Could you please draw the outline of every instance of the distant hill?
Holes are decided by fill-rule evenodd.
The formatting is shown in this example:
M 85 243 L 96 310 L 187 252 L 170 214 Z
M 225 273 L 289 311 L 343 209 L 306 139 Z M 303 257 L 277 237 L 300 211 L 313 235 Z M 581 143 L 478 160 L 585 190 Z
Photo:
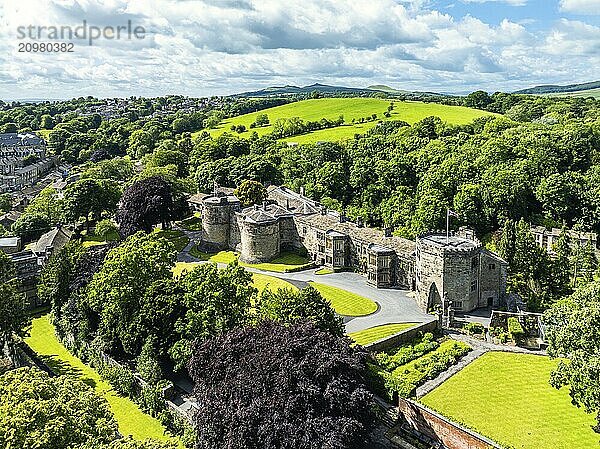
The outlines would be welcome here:
M 393 93 L 409 93 L 412 91 L 402 90 L 396 89 L 386 85 L 372 85 L 367 87 L 367 90 L 371 90 L 378 91 Z
M 377 90 L 366 88 L 357 88 L 338 86 L 334 86 L 317 83 L 311 85 L 300 87 L 292 85 L 268 87 L 264 89 L 237 94 L 234 96 L 247 97 L 280 96 L 283 95 L 309 94 L 315 91 L 322 93 L 352 93 L 357 94 L 372 93 Z
M 517 91 L 513 93 L 520 94 L 544 95 L 551 94 L 564 94 L 566 95 L 576 93 L 580 96 L 584 96 L 586 91 L 594 91 L 600 89 L 600 81 L 567 85 L 542 85 Z M 589 92 L 590 96 L 594 96 L 595 92 Z

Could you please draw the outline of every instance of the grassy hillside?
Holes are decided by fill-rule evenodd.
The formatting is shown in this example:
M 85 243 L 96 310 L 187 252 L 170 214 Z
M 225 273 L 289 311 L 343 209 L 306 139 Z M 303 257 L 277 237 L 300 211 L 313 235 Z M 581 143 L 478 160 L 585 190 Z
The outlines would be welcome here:
M 304 135 L 289 137 L 287 141 L 303 143 L 324 140 L 337 140 L 364 132 L 376 125 L 377 121 L 360 124 L 352 125 L 350 121 L 377 114 L 378 119 L 389 120 L 403 120 L 412 124 L 428 116 L 439 116 L 442 120 L 455 124 L 466 124 L 478 117 L 490 114 L 483 111 L 462 107 L 418 102 L 394 101 L 394 108 L 389 119 L 383 116 L 391 101 L 375 98 L 329 98 L 306 100 L 271 108 L 254 113 L 250 113 L 225 120 L 217 128 L 210 131 L 213 136 L 218 136 L 225 132 L 231 132 L 231 125 L 244 125 L 248 130 L 238 135 L 242 137 L 249 137 L 252 131 L 256 131 L 260 136 L 272 132 L 272 125 L 277 119 L 282 118 L 300 117 L 303 121 L 316 121 L 322 118 L 334 120 L 343 114 L 345 122 L 344 126 L 317 131 Z M 265 112 L 269 118 L 271 125 L 250 130 L 250 124 L 254 122 L 257 115 Z
M 573 92 L 566 92 L 549 94 L 549 96 L 556 97 L 581 97 L 586 98 L 591 97 L 596 98 L 600 98 L 600 88 L 593 89 L 585 90 Z

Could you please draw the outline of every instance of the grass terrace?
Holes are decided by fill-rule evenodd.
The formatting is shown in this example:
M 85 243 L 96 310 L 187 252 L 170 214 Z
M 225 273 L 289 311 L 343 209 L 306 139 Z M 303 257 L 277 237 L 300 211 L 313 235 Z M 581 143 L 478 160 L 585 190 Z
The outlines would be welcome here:
M 200 215 L 197 211 L 193 216 L 185 219 L 178 223 L 179 226 L 186 230 L 191 231 L 202 231 L 202 220 Z
M 464 425 L 473 429 L 505 446 L 523 449 L 579 449 L 600 447 L 600 436 L 592 431 L 595 418 L 572 404 L 567 389 L 556 390 L 549 384 L 550 372 L 557 366 L 557 361 L 542 356 L 497 352 L 490 352 L 483 355 L 421 399 L 423 404 Z
M 325 299 L 329 301 L 337 314 L 347 316 L 364 316 L 374 313 L 378 307 L 376 303 L 370 299 L 361 296 L 336 287 L 314 282 L 310 282 L 310 285 L 317 289 Z
M 163 237 L 168 240 L 174 245 L 176 250 L 180 252 L 187 246 L 189 242 L 189 238 L 182 231 L 176 230 L 154 230 L 159 236 Z
M 389 324 L 378 326 L 355 332 L 349 333 L 348 336 L 356 343 L 363 346 L 370 344 L 413 327 L 419 323 L 395 323 L 393 324 Z
M 119 426 L 119 432 L 125 436 L 130 435 L 137 440 L 152 438 L 162 440 L 174 440 L 167 434 L 165 429 L 158 420 L 142 412 L 136 404 L 129 399 L 118 395 L 108 383 L 102 379 L 98 373 L 69 352 L 57 339 L 48 314 L 34 320 L 29 335 L 25 341 L 38 356 L 43 360 L 58 374 L 72 376 L 81 380 L 94 388 L 96 392 L 107 400 Z
M 301 270 L 310 268 L 312 265 L 308 259 L 295 253 L 288 252 L 282 254 L 268 263 L 250 264 L 238 261 L 239 265 L 246 267 L 267 271 L 282 273 Z M 202 252 L 195 247 L 190 252 L 191 255 L 201 260 L 209 260 L 216 263 L 228 264 L 239 258 L 238 254 L 232 251 L 222 251 L 216 254 L 212 255 Z
M 120 235 L 116 232 L 111 232 L 106 237 L 98 236 L 94 234 L 84 235 L 82 239 L 82 244 L 84 247 L 88 247 L 102 245 L 106 244 L 106 243 L 120 240 Z

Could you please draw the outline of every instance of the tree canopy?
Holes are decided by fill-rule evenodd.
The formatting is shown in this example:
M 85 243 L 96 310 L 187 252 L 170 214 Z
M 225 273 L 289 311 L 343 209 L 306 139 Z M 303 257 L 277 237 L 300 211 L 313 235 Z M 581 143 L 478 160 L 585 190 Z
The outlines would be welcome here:
M 372 398 L 364 384 L 366 363 L 365 354 L 358 349 L 349 347 L 349 340 L 318 330 L 313 324 L 305 323 L 289 326 L 272 322 L 263 322 L 254 327 L 243 327 L 196 345 L 188 370 L 195 382 L 194 395 L 200 408 L 195 416 L 198 449 L 239 448 L 294 449 L 334 447 L 339 448 L 363 448 L 373 423 Z

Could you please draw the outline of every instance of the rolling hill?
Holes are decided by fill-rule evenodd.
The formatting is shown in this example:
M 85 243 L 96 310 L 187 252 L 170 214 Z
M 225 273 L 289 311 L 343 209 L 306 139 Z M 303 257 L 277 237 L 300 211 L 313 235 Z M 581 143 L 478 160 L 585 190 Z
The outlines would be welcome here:
M 225 132 L 229 132 L 244 137 L 249 137 L 254 130 L 261 136 L 270 133 L 273 128 L 272 124 L 279 118 L 299 117 L 305 121 L 315 121 L 325 118 L 332 120 L 337 119 L 340 115 L 344 115 L 344 124 L 338 127 L 320 130 L 305 134 L 286 138 L 285 141 L 303 143 L 322 141 L 334 141 L 353 136 L 357 133 L 363 133 L 377 124 L 378 120 L 402 120 L 411 124 L 429 116 L 438 116 L 443 120 L 453 124 L 466 124 L 479 117 L 491 114 L 484 111 L 464 107 L 409 101 L 394 101 L 394 108 L 389 119 L 383 115 L 390 104 L 390 100 L 354 97 L 356 98 L 330 98 L 305 100 L 275 107 L 252 113 L 230 118 L 222 121 L 218 128 L 208 131 L 214 136 L 219 136 Z M 267 114 L 271 124 L 258 128 L 250 129 L 250 124 L 254 122 L 258 114 Z M 352 118 L 356 121 L 373 114 L 377 114 L 377 120 L 363 123 L 352 124 Z M 246 127 L 248 131 L 238 134 L 230 130 L 231 125 L 241 125 Z
M 326 93 L 349 93 L 358 95 L 363 94 L 371 94 L 379 89 L 363 88 L 357 88 L 338 86 L 334 86 L 317 83 L 311 85 L 300 87 L 292 85 L 268 87 L 264 89 L 236 94 L 233 96 L 246 97 L 285 96 L 290 95 L 309 94 L 313 92 Z
M 513 92 L 519 94 L 542 95 L 562 96 L 581 97 L 593 97 L 600 98 L 600 81 L 567 85 L 542 85 Z

